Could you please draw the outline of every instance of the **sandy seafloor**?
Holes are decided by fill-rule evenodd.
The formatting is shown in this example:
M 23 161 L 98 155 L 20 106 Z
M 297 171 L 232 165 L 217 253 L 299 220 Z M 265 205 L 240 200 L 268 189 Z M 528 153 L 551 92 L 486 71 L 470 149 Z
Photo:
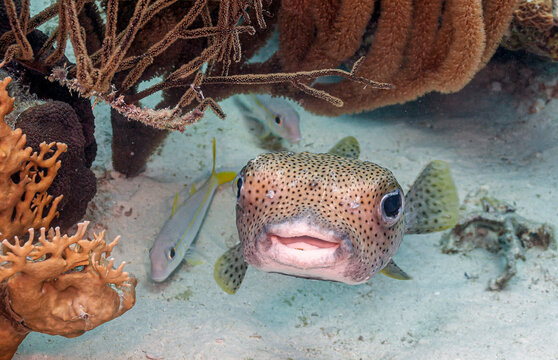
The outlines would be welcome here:
M 168 281 L 158 285 L 149 280 L 149 249 L 169 214 L 173 195 L 187 184 L 206 177 L 211 167 L 211 138 L 217 137 L 217 168 L 238 169 L 263 150 L 257 137 L 247 128 L 230 98 L 220 104 L 228 115 L 225 121 L 209 115 L 183 133 L 172 133 L 141 175 L 127 180 L 111 169 L 109 108 L 100 104 L 95 107 L 98 154 L 93 168 L 98 177 L 98 191 L 87 214 L 93 231 L 106 227 L 108 237 L 123 236 L 113 254 L 117 261 L 127 260 L 126 270 L 138 277 L 136 306 L 121 317 L 73 339 L 32 333 L 22 343 L 14 359 L 383 359 L 558 359 L 558 259 L 554 250 L 528 249 L 526 262 L 518 261 L 518 273 L 503 292 L 486 291 L 488 280 L 497 276 L 504 265 L 500 257 L 479 248 L 466 254 L 442 255 L 439 244 L 441 233 L 406 236 L 394 260 L 414 278 L 410 281 L 398 281 L 379 275 L 362 285 L 354 286 L 330 282 L 306 280 L 249 269 L 241 288 L 233 297 L 223 292 L 213 280 L 213 263 L 224 251 L 238 241 L 234 211 L 235 197 L 229 184 L 219 188 L 196 242 L 193 265 L 183 264 Z M 500 89 L 498 84 L 475 81 L 456 96 L 432 96 L 411 104 L 358 115 L 329 118 L 308 114 L 299 107 L 303 139 L 299 145 L 285 145 L 292 151 L 324 152 L 345 135 L 355 135 L 361 144 L 361 158 L 390 168 L 406 190 L 424 165 L 434 158 L 449 162 L 461 199 L 480 188 L 501 199 L 516 205 L 519 215 L 558 226 L 558 101 L 551 101 L 532 115 L 521 104 L 523 100 Z
M 398 281 L 379 275 L 362 285 L 352 286 L 338 283 L 306 280 L 250 269 L 239 291 L 233 296 L 224 293 L 213 280 L 213 262 L 237 240 L 234 211 L 235 195 L 228 184 L 218 190 L 195 245 L 194 266 L 184 263 L 167 282 L 158 285 L 149 280 L 149 249 L 169 213 L 173 193 L 207 175 L 211 165 L 210 143 L 213 136 L 217 138 L 217 167 L 238 169 L 262 150 L 258 139 L 247 128 L 230 99 L 221 103 L 229 117 L 221 121 L 211 114 L 184 133 L 172 133 L 141 175 L 127 180 L 111 169 L 109 109 L 98 105 L 95 109 L 99 150 L 94 166 L 100 186 L 87 215 L 97 229 L 108 227 L 108 237 L 123 236 L 113 255 L 119 261 L 128 260 L 127 270 L 138 276 L 137 303 L 128 313 L 75 339 L 32 333 L 22 343 L 14 359 L 390 359 L 558 359 L 558 258 L 553 250 L 528 249 L 526 262 L 518 262 L 518 274 L 503 292 L 486 291 L 488 279 L 495 277 L 503 267 L 500 257 L 479 248 L 467 254 L 442 255 L 439 244 L 441 233 L 406 236 L 394 260 L 414 278 L 410 281 Z M 406 189 L 424 165 L 431 159 L 442 159 L 450 163 L 461 200 L 467 194 L 483 188 L 496 197 L 515 204 L 521 215 L 558 226 L 558 101 L 550 102 L 534 115 L 516 107 L 519 101 L 492 84 L 488 87 L 475 82 L 456 96 L 432 96 L 414 103 L 359 115 L 330 118 L 315 116 L 300 110 L 303 141 L 290 150 L 323 152 L 345 135 L 355 135 L 361 143 L 362 158 L 390 168 Z

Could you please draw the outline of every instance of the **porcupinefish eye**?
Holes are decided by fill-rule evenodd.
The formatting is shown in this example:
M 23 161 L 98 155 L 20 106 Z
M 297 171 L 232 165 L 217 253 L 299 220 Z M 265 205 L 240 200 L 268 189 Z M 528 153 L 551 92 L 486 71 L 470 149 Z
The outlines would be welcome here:
M 277 116 L 275 118 L 275 123 L 279 125 L 281 125 L 282 121 L 281 117 Z
M 243 179 L 242 175 L 238 174 L 235 179 L 234 179 L 232 184 L 233 188 L 234 193 L 235 191 L 236 197 L 238 199 L 240 198 L 240 194 L 243 184 Z
M 168 249 L 167 256 L 169 260 L 173 260 L 176 255 L 176 252 L 174 247 L 171 247 Z
M 396 190 L 385 195 L 382 199 L 380 204 L 382 217 L 383 220 L 390 225 L 394 224 L 400 217 L 402 213 L 403 200 L 402 195 L 399 189 Z

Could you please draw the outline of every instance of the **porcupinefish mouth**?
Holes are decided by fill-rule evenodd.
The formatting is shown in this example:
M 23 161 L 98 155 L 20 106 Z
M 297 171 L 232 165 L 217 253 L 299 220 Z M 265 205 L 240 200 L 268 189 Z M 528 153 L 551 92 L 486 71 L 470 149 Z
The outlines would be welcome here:
M 348 237 L 331 230 L 324 229 L 305 219 L 292 222 L 286 222 L 267 226 L 257 239 L 256 247 L 258 254 L 257 264 L 251 264 L 263 271 L 280 273 L 299 277 L 338 281 L 346 281 L 345 273 L 350 259 L 353 254 L 353 250 Z

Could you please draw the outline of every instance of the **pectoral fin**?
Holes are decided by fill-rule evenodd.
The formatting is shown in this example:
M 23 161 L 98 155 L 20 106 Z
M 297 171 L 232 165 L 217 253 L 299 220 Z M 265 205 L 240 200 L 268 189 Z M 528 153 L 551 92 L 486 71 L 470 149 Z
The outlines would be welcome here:
M 404 271 L 392 260 L 390 260 L 390 261 L 380 272 L 389 277 L 392 278 L 399 280 L 409 280 L 412 278 Z
M 218 285 L 226 292 L 232 295 L 237 291 L 241 284 L 246 273 L 248 264 L 244 260 L 242 247 L 240 243 L 239 243 L 224 253 L 217 261 L 214 268 L 214 278 Z
M 406 233 L 426 233 L 444 230 L 455 225 L 458 219 L 458 212 L 459 202 L 455 185 L 451 176 L 449 165 L 443 161 L 435 160 L 428 164 L 415 181 L 405 198 L 405 211 Z

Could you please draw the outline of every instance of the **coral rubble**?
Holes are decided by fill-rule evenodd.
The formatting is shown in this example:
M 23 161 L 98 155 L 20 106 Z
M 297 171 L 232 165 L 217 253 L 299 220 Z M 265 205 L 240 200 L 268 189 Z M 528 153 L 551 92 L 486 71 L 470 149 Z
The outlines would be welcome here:
M 556 246 L 554 235 L 554 228 L 548 223 L 538 223 L 517 215 L 513 206 L 488 196 L 484 193 L 470 196 L 465 200 L 465 204 L 474 205 L 477 209 L 467 211 L 451 231 L 443 235 L 441 242 L 443 253 L 453 253 L 467 251 L 477 247 L 486 249 L 492 252 L 499 253 L 505 260 L 505 266 L 503 271 L 497 278 L 489 280 L 488 289 L 494 291 L 499 291 L 503 289 L 511 278 L 516 274 L 516 263 L 517 259 L 525 260 L 525 249 L 537 246 L 545 249 Z
M 503 38 L 502 45 L 507 48 L 513 50 L 524 50 L 550 59 L 554 61 L 558 61 L 558 4 L 557 0 L 522 0 L 520 4 L 513 14 L 513 19 L 510 26 L 510 30 Z
M 16 238 L 13 244 L 4 239 L 3 245 L 8 248 L 0 258 L 0 360 L 11 359 L 17 348 L 29 332 L 33 331 L 68 337 L 75 337 L 121 315 L 133 307 L 135 300 L 135 288 L 137 281 L 134 277 L 123 271 L 124 263 L 114 270 L 113 265 L 114 260 L 105 260 L 117 243 L 118 237 L 108 245 L 104 240 L 104 233 L 95 236 L 93 240 L 84 238 L 88 222 L 78 224 L 77 232 L 71 236 L 61 234 L 59 228 L 47 230 L 41 227 L 38 243 L 34 245 L 35 235 L 33 228 L 29 230 L 29 239 L 24 242 Z

